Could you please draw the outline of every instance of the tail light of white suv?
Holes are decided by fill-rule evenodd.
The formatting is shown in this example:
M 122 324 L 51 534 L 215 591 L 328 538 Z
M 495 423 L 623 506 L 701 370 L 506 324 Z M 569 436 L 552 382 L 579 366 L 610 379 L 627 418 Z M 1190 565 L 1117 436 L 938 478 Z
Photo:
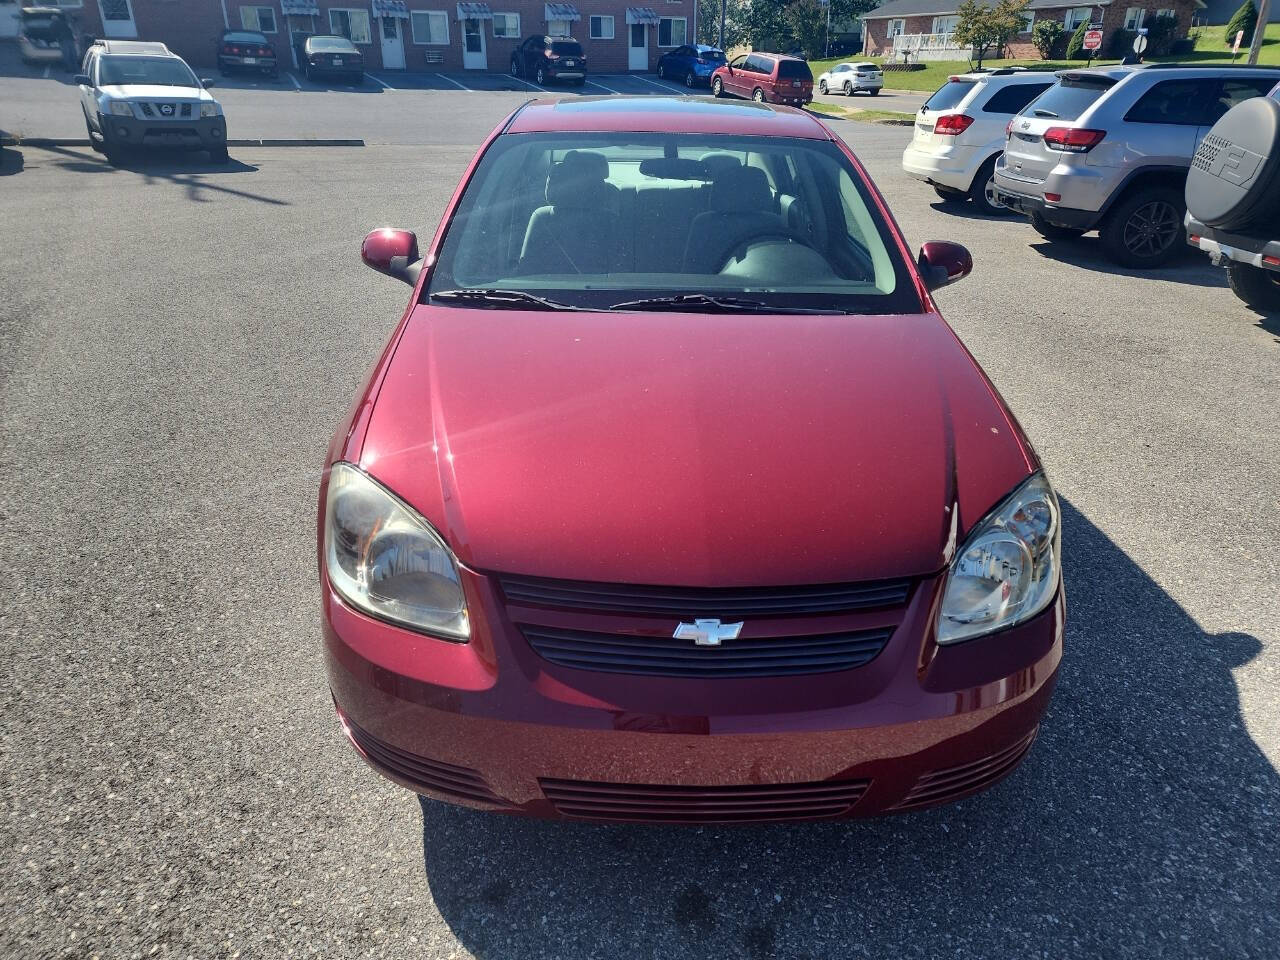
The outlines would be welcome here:
M 956 136 L 968 129 L 974 122 L 974 117 L 964 114 L 952 114 L 942 116 L 938 119 L 933 129 L 933 134 L 947 136 Z

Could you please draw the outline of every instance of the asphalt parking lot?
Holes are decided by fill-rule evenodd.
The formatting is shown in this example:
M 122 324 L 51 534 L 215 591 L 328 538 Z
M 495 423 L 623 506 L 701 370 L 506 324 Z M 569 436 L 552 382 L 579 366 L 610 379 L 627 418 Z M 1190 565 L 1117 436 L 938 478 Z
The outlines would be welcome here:
M 538 823 L 424 804 L 370 772 L 340 737 L 322 671 L 314 552 L 315 490 L 327 440 L 402 311 L 406 288 L 359 265 L 358 246 L 367 229 L 388 223 L 430 233 L 481 136 L 529 92 L 381 91 L 226 91 L 232 125 L 276 121 L 368 140 L 366 148 L 237 149 L 228 168 L 206 164 L 202 156 L 143 158 L 115 170 L 85 147 L 5 149 L 0 179 L 6 238 L 0 289 L 0 640 L 0 784 L 0 955 L 16 957 L 749 957 L 1274 957 L 1280 938 L 1280 598 L 1280 422 L 1280 320 L 1249 312 L 1200 255 L 1143 276 L 1109 266 L 1092 239 L 1049 245 L 1018 220 L 980 218 L 942 205 L 897 166 L 910 130 L 844 122 L 835 127 L 867 164 L 911 243 L 951 238 L 973 250 L 975 275 L 939 295 L 945 314 L 1023 422 L 1063 497 L 1069 618 L 1063 676 L 1034 751 L 1009 781 L 953 807 L 848 825 L 682 829 Z M 27 116 L 83 136 L 73 93 L 52 79 L 0 80 L 0 127 Z

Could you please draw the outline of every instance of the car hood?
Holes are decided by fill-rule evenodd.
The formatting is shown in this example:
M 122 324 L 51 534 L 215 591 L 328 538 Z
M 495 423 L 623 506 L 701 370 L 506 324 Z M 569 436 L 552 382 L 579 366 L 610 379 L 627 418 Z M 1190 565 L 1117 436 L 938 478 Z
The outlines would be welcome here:
M 102 92 L 112 99 L 133 99 L 187 101 L 212 100 L 211 95 L 199 88 L 144 84 L 117 84 L 101 87 Z
M 694 585 L 773 585 L 854 581 L 929 573 L 943 568 L 957 539 L 1035 468 L 1033 452 L 984 375 L 939 316 L 806 316 L 538 313 L 462 309 L 416 306 L 385 374 L 361 448 L 360 466 L 412 505 L 442 532 L 464 565 L 484 570 L 596 581 Z

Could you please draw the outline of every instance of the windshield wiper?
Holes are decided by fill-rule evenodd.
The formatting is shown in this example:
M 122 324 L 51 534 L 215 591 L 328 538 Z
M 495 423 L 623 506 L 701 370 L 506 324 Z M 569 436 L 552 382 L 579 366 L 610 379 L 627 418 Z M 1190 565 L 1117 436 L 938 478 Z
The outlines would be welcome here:
M 431 300 L 449 303 L 458 303 L 491 309 L 534 309 L 560 311 L 579 311 L 594 312 L 592 308 L 570 305 L 518 290 L 496 289 L 457 289 L 434 292 L 429 295 Z
M 658 311 L 675 309 L 679 311 L 716 313 L 732 313 L 751 312 L 779 314 L 845 313 L 838 309 L 811 309 L 800 307 L 791 307 L 767 304 L 761 301 L 729 296 L 714 296 L 702 293 L 688 293 L 679 295 L 632 300 L 613 304 L 609 309 L 616 310 Z
M 1052 111 L 1041 108 L 1034 108 L 1033 113 L 1038 116 L 1050 118 L 1059 118 L 1058 114 Z

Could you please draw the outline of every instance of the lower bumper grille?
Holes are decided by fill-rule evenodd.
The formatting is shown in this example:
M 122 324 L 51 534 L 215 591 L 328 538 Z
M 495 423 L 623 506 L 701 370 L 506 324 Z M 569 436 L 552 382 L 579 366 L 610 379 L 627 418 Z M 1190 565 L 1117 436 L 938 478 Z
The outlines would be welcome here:
M 1038 727 L 1016 743 L 1000 752 L 973 763 L 932 772 L 921 777 L 906 797 L 893 809 L 908 809 L 944 803 L 965 793 L 991 785 L 1012 771 L 1026 754 L 1033 742 L 1038 731 Z
M 425 789 L 472 801 L 500 805 L 504 803 L 491 789 L 480 774 L 474 770 L 441 762 L 406 752 L 382 741 L 358 726 L 345 716 L 343 722 L 348 735 L 356 747 L 374 764 L 401 778 Z
M 560 665 L 595 671 L 655 676 L 712 678 L 790 676 L 834 672 L 864 666 L 882 651 L 892 633 L 892 628 L 830 634 L 761 638 L 741 638 L 702 648 L 668 636 L 644 636 L 590 632 L 524 624 L 520 628 L 533 649 L 543 658 Z
M 546 796 L 559 814 L 577 819 L 661 823 L 741 823 L 821 819 L 837 817 L 847 813 L 868 789 L 869 781 L 865 780 L 734 786 L 687 786 L 624 784 L 586 781 L 543 779 L 539 781 Z

